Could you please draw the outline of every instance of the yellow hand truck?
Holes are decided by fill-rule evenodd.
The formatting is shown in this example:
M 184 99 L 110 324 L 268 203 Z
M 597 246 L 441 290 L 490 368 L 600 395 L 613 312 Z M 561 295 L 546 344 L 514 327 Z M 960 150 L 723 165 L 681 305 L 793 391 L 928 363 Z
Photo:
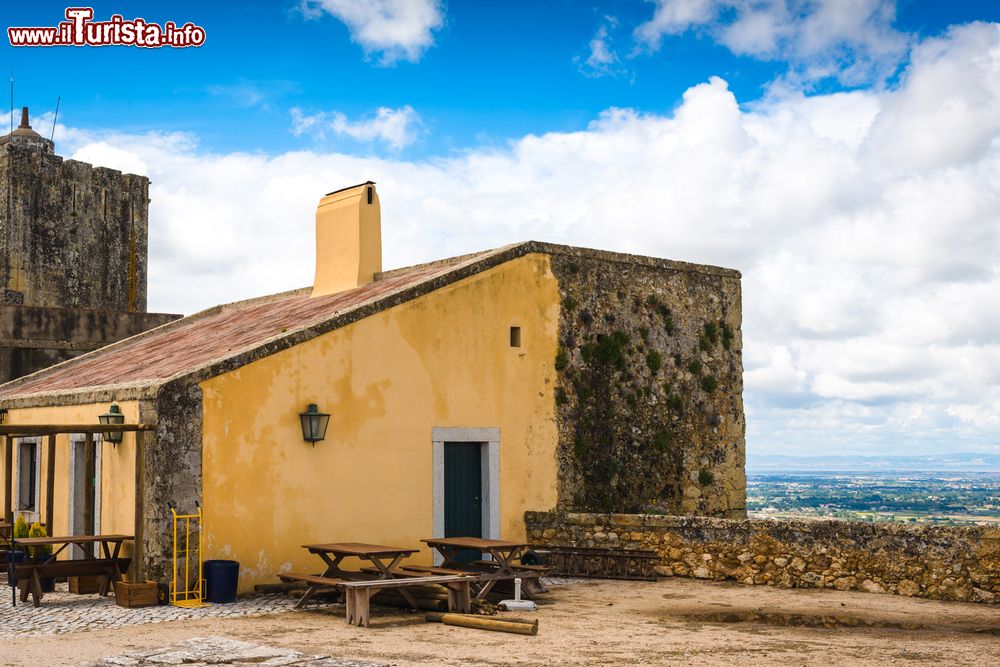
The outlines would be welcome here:
M 170 603 L 175 606 L 186 608 L 197 608 L 209 605 L 204 600 L 205 582 L 203 578 L 202 533 L 202 511 L 200 504 L 196 502 L 197 513 L 193 514 L 178 514 L 176 506 L 172 503 L 167 503 L 173 515 L 173 577 L 170 589 Z M 183 549 L 179 549 L 179 536 L 183 532 Z M 192 567 L 196 568 L 192 574 Z

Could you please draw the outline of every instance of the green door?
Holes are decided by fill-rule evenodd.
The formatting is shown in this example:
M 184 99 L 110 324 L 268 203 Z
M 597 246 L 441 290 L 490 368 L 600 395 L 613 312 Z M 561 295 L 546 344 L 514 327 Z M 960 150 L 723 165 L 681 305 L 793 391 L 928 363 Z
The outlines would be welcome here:
M 482 490 L 481 443 L 446 443 L 444 445 L 444 477 L 445 537 L 482 537 Z M 479 552 L 471 550 L 460 554 L 459 561 L 477 560 L 482 556 Z

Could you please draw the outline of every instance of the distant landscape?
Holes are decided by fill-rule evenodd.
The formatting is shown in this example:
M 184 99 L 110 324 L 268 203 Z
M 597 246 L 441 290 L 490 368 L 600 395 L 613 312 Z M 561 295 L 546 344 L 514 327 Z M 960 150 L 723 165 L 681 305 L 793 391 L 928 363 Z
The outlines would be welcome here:
M 910 456 L 831 456 L 799 457 L 779 455 L 747 456 L 747 508 L 750 516 L 774 518 L 833 518 L 867 521 L 889 521 L 936 524 L 1000 524 L 1000 456 L 974 453 L 959 453 L 944 455 Z

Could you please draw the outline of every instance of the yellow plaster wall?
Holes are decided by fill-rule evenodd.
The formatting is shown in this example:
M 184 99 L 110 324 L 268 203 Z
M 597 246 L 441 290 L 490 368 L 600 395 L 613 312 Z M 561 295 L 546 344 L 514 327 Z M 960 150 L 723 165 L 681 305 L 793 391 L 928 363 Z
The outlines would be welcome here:
M 134 531 L 135 501 L 135 433 L 126 433 L 122 444 L 116 447 L 102 442 L 100 532 L 106 534 L 115 533 L 131 535 Z M 109 404 L 94 404 L 18 409 L 10 409 L 5 424 L 76 424 L 97 423 L 99 414 L 107 412 Z M 70 434 L 59 434 L 56 438 L 53 526 L 48 529 L 49 535 L 67 535 L 69 530 L 69 518 Z M 39 481 L 39 503 L 38 520 L 45 522 L 48 460 L 48 438 L 44 436 L 40 438 L 41 462 Z M 128 423 L 136 423 L 138 419 L 138 404 L 134 400 L 118 403 Z M 18 448 L 14 446 L 13 465 L 15 472 L 18 465 Z M 130 557 L 132 550 L 131 545 L 126 545 L 123 554 Z M 0 471 L 4 465 L 5 458 L 0 455 Z M 15 518 L 18 513 L 15 506 Z
M 524 538 L 523 511 L 555 508 L 557 475 L 554 391 L 559 295 L 547 254 L 528 255 L 203 383 L 203 489 L 207 558 L 233 558 L 241 562 L 241 591 L 261 582 L 274 581 L 278 571 L 318 571 L 322 563 L 300 545 L 325 541 L 354 541 L 421 547 L 420 538 L 432 537 L 432 427 L 500 427 L 501 537 L 511 539 Z M 303 441 L 298 416 L 312 401 L 333 414 L 326 439 L 313 447 Z M 510 348 L 509 326 L 522 327 L 522 347 Z M 430 562 L 427 550 L 415 557 L 416 562 Z

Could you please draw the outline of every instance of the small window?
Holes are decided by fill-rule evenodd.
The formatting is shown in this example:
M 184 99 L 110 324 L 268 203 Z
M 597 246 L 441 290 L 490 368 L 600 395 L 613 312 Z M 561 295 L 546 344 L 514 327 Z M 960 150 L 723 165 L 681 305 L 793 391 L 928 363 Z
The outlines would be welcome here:
M 23 441 L 19 443 L 18 456 L 18 509 L 25 511 L 35 511 L 38 482 L 37 454 L 38 448 L 36 443 Z
M 521 328 L 517 326 L 511 326 L 510 329 L 510 347 L 521 347 Z

